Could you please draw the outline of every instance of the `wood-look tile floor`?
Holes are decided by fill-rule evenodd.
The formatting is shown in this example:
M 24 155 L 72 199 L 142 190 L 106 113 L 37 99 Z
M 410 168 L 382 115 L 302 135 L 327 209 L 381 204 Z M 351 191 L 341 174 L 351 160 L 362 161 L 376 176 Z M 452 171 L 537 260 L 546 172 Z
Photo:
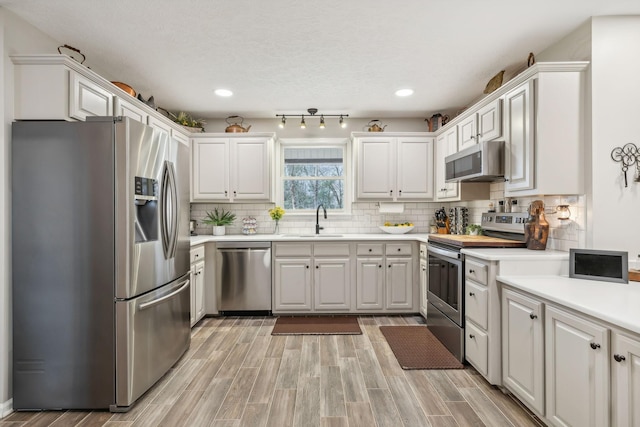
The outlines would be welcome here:
M 66 411 L 16 412 L 0 420 L 0 427 L 89 426 L 137 427 L 142 426 L 204 426 L 225 427 L 252 426 L 281 427 L 285 426 L 414 427 L 488 426 L 539 427 L 539 422 L 511 398 L 489 384 L 471 368 L 460 370 L 402 370 L 378 328 L 383 325 L 423 324 L 420 316 L 361 316 L 359 320 L 363 335 L 303 336 L 271 336 L 275 318 L 251 317 L 205 318 L 193 329 L 190 350 L 128 413 Z

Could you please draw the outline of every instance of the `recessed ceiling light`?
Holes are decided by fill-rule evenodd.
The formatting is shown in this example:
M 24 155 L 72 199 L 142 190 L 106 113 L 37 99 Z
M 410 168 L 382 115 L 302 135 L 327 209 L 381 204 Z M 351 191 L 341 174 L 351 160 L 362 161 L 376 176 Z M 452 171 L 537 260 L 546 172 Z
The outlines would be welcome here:
M 225 97 L 229 97 L 233 95 L 233 92 L 229 90 L 225 89 L 216 89 L 214 93 L 218 96 Z
M 400 89 L 395 92 L 395 94 L 396 96 L 403 97 L 409 96 L 413 94 L 415 92 L 411 89 Z

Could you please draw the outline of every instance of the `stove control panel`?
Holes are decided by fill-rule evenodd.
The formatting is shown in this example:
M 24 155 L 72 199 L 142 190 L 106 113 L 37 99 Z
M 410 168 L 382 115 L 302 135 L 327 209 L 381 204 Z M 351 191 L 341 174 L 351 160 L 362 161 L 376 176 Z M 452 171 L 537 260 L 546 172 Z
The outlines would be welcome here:
M 502 213 L 488 212 L 482 214 L 481 223 L 482 228 L 488 230 L 492 230 L 506 232 L 524 233 L 524 225 L 528 219 L 528 213 Z

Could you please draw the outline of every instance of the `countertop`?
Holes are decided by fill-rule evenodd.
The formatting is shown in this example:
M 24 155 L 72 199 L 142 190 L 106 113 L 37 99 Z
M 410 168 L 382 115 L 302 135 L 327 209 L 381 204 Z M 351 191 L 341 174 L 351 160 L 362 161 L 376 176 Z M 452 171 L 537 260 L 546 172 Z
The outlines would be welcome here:
M 525 292 L 594 317 L 637 334 L 640 334 L 640 283 L 631 281 L 627 284 L 570 278 L 566 276 L 498 276 L 497 280 Z
M 304 235 L 286 234 L 259 234 L 247 235 L 241 234 L 218 236 L 206 235 L 190 236 L 192 246 L 210 242 L 237 241 L 252 241 L 293 242 L 307 241 L 312 242 L 340 241 L 410 241 L 427 242 L 429 234 L 424 233 L 389 234 L 387 233 L 371 233 L 367 234 L 355 234 L 325 235 L 325 237 L 317 237 Z
M 524 248 L 465 248 L 460 251 L 465 255 L 474 257 L 489 261 L 518 261 L 543 259 L 554 260 L 569 260 L 569 253 L 550 249 L 542 251 L 538 250 L 531 250 Z

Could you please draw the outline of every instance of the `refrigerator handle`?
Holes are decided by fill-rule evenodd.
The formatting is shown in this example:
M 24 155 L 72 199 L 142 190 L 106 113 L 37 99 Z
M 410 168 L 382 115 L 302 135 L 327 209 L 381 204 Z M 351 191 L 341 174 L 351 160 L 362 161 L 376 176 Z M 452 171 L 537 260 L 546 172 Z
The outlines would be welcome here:
M 174 164 L 167 161 L 167 166 L 169 173 L 170 190 L 172 194 L 171 198 L 170 227 L 168 255 L 168 258 L 174 258 L 177 250 L 179 214 L 178 194 Z
M 180 288 L 172 292 L 157 299 L 140 304 L 138 307 L 139 310 L 143 310 L 159 304 L 167 300 L 172 298 L 181 292 L 189 285 L 190 281 L 189 279 L 185 280 Z
M 165 259 L 169 259 L 169 243 L 168 214 L 168 202 L 171 197 L 169 194 L 170 189 L 169 186 L 169 175 L 168 162 L 165 162 L 162 175 L 161 183 L 160 206 L 160 226 L 161 240 Z

